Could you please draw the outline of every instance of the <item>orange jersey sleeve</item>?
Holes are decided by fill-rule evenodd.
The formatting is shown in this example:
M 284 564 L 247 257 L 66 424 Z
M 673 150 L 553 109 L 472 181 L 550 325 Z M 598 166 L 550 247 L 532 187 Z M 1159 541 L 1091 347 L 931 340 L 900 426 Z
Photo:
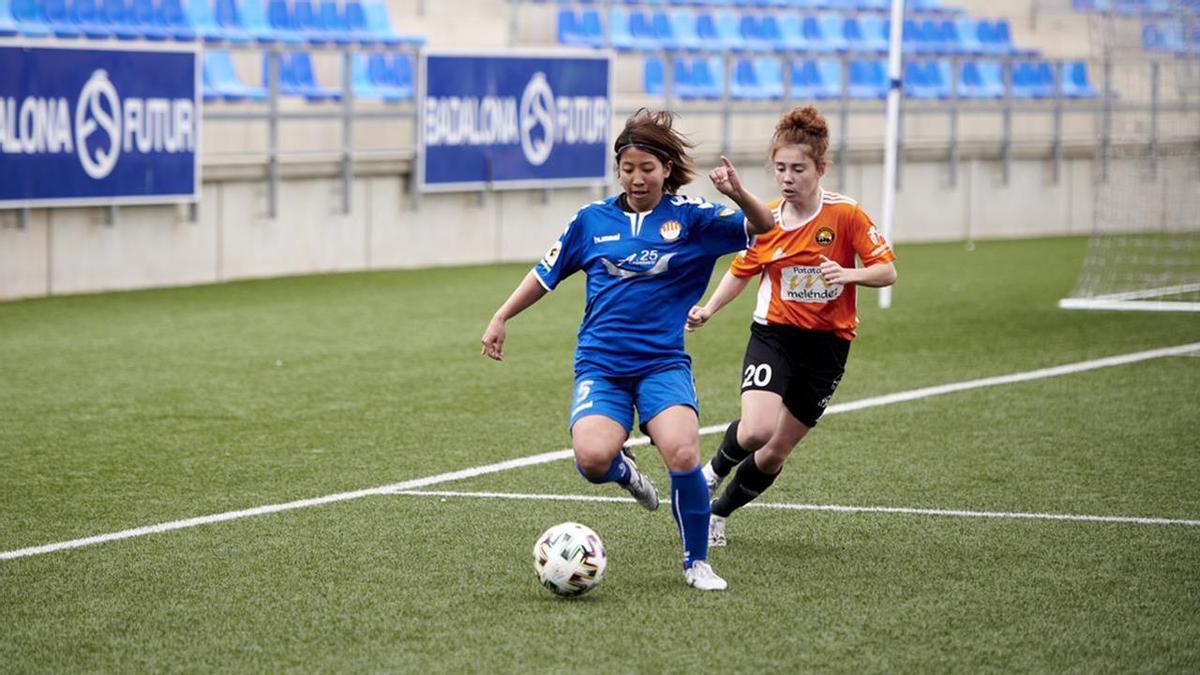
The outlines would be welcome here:
M 869 267 L 876 264 L 892 262 L 896 259 L 890 244 L 865 212 L 858 208 L 855 212 L 851 226 L 854 233 L 852 239 L 854 250 L 864 266 Z

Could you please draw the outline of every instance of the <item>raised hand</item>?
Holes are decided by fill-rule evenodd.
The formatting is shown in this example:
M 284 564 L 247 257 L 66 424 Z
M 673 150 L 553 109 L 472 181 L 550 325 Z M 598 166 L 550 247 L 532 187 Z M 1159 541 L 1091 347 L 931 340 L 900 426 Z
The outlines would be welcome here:
M 715 188 L 723 194 L 732 198 L 741 194 L 742 188 L 739 177 L 735 168 L 732 164 L 729 159 L 722 155 L 720 158 L 723 165 L 713 169 L 708 176 Z

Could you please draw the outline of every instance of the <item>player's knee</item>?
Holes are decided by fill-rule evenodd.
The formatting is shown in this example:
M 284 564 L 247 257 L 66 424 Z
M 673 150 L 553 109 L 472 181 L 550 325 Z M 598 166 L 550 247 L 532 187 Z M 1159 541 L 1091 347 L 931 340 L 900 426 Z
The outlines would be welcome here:
M 664 462 L 670 471 L 679 472 L 689 471 L 699 466 L 700 451 L 697 443 L 682 443 L 667 447 L 660 447 Z
M 791 454 L 792 448 L 779 448 L 768 444 L 758 451 L 756 456 L 759 468 L 768 473 L 773 474 L 778 472 Z
M 745 419 L 739 424 L 738 433 L 738 443 L 744 449 L 750 451 L 755 451 L 765 446 L 771 438 L 774 429 L 772 426 L 764 424 L 747 424 Z
M 576 448 L 575 452 L 576 464 L 579 471 L 585 478 L 594 479 L 601 478 L 606 475 L 612 463 L 612 457 L 604 453 L 593 450 Z

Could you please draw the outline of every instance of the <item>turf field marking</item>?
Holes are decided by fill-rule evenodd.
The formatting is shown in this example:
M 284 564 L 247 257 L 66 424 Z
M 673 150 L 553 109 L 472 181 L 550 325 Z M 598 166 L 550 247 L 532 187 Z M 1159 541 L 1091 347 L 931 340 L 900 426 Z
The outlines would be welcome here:
M 840 505 L 752 502 L 745 506 L 752 508 L 797 511 L 817 511 L 847 513 L 872 513 L 950 517 L 1090 522 L 1147 525 L 1171 525 L 1200 527 L 1200 520 L 1179 519 L 1152 517 L 1087 515 L 1040 513 L 977 511 L 950 509 L 934 509 L 903 507 L 868 507 Z M 583 495 L 531 494 L 489 492 L 399 490 L 392 493 L 400 495 L 452 498 L 470 498 L 539 501 L 603 502 L 636 503 L 633 498 Z M 669 504 L 670 500 L 663 499 L 662 503 Z
M 4 552 L 0 552 L 0 560 L 10 560 L 182 529 L 346 501 L 408 490 L 566 459 L 573 456 L 572 450 L 566 449 L 371 488 L 179 520 Z M 1200 342 L 1173 347 L 1150 350 L 1029 371 L 923 388 L 834 405 L 827 409 L 826 414 L 837 414 L 973 389 L 1042 379 L 1172 356 L 1184 355 L 1200 350 Z M 701 435 L 721 433 L 728 427 L 727 423 L 701 428 Z M 633 446 L 648 445 L 649 438 L 635 437 L 626 444 Z

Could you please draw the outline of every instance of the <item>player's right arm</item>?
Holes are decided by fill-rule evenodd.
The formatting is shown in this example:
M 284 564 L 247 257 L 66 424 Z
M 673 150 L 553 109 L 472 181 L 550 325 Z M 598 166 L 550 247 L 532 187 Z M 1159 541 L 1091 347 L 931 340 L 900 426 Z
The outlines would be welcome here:
M 498 361 L 503 361 L 503 345 L 506 335 L 506 322 L 535 303 L 548 293 L 542 283 L 532 269 L 523 279 L 509 297 L 494 314 L 481 340 L 482 346 L 481 354 Z
M 727 271 L 707 303 L 701 306 L 695 306 L 689 311 L 685 327 L 688 332 L 692 332 L 706 324 L 709 318 L 734 299 L 742 292 L 749 283 L 750 277 L 739 277 Z
M 588 207 L 584 207 L 576 216 L 542 258 L 522 280 L 493 316 L 481 340 L 482 346 L 481 353 L 497 361 L 503 361 L 503 345 L 506 336 L 505 325 L 507 321 L 531 306 L 556 287 L 560 281 L 580 269 L 580 214 Z

